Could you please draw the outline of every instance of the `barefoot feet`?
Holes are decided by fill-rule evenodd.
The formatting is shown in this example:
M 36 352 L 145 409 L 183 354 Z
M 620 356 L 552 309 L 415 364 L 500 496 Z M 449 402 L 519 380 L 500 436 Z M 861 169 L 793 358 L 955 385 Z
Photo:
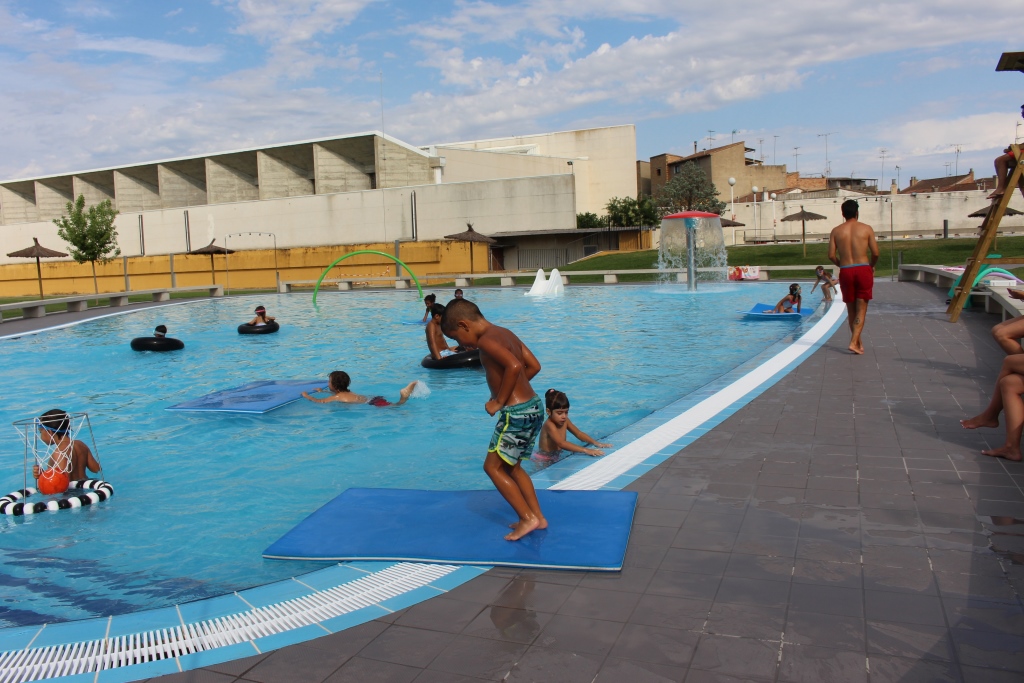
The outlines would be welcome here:
M 983 414 L 971 418 L 960 420 L 961 426 L 965 429 L 990 428 L 994 428 L 999 426 L 998 418 L 992 419 L 987 417 Z
M 517 523 L 512 531 L 503 538 L 509 541 L 516 541 L 520 539 L 539 528 L 540 520 L 534 516 L 530 518 L 521 520 Z
M 987 456 L 1007 459 L 1011 461 L 1020 462 L 1022 459 L 1021 449 L 1008 446 L 1004 446 L 996 449 L 980 451 L 982 454 Z

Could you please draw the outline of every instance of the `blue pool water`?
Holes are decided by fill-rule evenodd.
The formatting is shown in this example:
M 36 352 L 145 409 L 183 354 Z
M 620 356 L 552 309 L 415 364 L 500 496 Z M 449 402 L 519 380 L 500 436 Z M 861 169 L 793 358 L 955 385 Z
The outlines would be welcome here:
M 0 418 L 6 425 L 55 407 L 90 413 L 106 478 L 117 488 L 113 500 L 89 508 L 0 520 L 0 627 L 132 612 L 221 594 L 314 570 L 318 564 L 262 560 L 261 551 L 311 512 L 348 487 L 471 489 L 490 486 L 480 467 L 494 421 L 482 408 L 489 395 L 480 370 L 428 371 L 418 365 L 425 352 L 423 327 L 401 323 L 420 319 L 423 309 L 413 293 L 326 293 L 315 310 L 308 296 L 290 295 L 204 301 L 109 317 L 36 335 L 0 341 L 0 359 L 5 379 Z M 724 374 L 793 331 L 794 325 L 765 325 L 736 315 L 758 301 L 776 301 L 786 286 L 749 284 L 707 287 L 695 296 L 678 287 L 574 287 L 558 300 L 524 298 L 522 290 L 481 290 L 471 293 L 487 317 L 516 331 L 544 365 L 534 389 L 559 388 L 571 397 L 573 422 L 598 439 L 616 431 Z M 166 406 L 255 380 L 317 378 L 336 368 L 348 371 L 355 392 L 396 399 L 399 388 L 413 379 L 426 380 L 432 395 L 393 409 L 298 402 L 263 415 L 168 412 Z M 0 494 L 23 486 L 23 446 L 11 426 L 0 428 Z M 161 323 L 186 343 L 185 351 L 167 355 L 131 352 L 127 343 Z M 239 337 L 234 326 L 247 319 L 258 302 L 283 323 L 280 334 Z

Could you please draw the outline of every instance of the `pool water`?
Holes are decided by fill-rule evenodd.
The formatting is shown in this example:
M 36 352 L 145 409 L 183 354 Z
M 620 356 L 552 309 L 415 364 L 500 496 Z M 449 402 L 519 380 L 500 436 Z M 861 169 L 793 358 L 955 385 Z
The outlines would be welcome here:
M 418 365 L 426 350 L 422 326 L 403 324 L 421 319 L 423 308 L 414 293 L 323 293 L 316 309 L 307 295 L 283 295 L 210 300 L 113 316 L 62 329 L 0 341 L 0 357 L 6 384 L 0 411 L 0 494 L 23 487 L 24 448 L 11 423 L 56 407 L 90 415 L 105 476 L 117 489 L 114 498 L 93 507 L 0 520 L 0 626 L 26 625 L 129 612 L 213 596 L 305 573 L 322 564 L 263 560 L 260 552 L 303 518 L 348 487 L 472 489 L 490 486 L 481 466 L 494 421 L 483 409 L 488 393 L 481 370 L 429 371 Z M 599 440 L 724 374 L 794 331 L 794 324 L 747 321 L 735 314 L 758 301 L 775 301 L 785 293 L 785 285 L 746 284 L 709 286 L 694 295 L 677 286 L 573 287 L 560 299 L 524 298 L 522 290 L 477 290 L 470 294 L 489 319 L 515 330 L 544 366 L 533 384 L 539 394 L 551 386 L 569 394 L 573 423 Z M 416 378 L 427 382 L 431 395 L 396 408 L 297 402 L 263 415 L 168 412 L 166 406 L 260 379 L 317 379 L 337 368 L 350 373 L 354 392 L 397 400 L 399 388 Z M 162 323 L 187 344 L 184 351 L 168 354 L 132 352 L 127 343 Z M 283 325 L 278 335 L 240 337 L 234 329 L 261 302 Z

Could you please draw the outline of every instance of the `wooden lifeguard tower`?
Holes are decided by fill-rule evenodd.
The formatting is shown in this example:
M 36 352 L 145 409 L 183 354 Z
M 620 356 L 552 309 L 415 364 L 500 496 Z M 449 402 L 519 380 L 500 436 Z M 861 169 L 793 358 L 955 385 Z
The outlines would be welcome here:
M 992 205 L 982 224 L 978 241 L 971 255 L 965 263 L 965 268 L 947 310 L 950 322 L 956 322 L 971 291 L 982 265 L 988 264 L 1013 265 L 1024 265 L 1024 257 L 986 258 L 996 236 L 998 228 L 1013 194 L 1021 184 L 1024 173 L 1024 162 L 1021 155 L 1021 146 L 1015 143 L 1008 146 L 1017 162 L 1012 171 L 1004 193 L 993 201 Z M 1024 52 L 1008 52 L 1002 54 L 995 71 L 1015 71 L 1024 73 Z

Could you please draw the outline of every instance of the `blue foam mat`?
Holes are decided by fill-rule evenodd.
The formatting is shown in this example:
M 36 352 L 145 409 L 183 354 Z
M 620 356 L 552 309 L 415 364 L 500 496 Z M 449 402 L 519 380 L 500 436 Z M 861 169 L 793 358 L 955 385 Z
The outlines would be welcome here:
M 309 391 L 326 386 L 326 379 L 316 380 L 269 380 L 252 382 L 238 387 L 218 391 L 205 396 L 168 407 L 166 410 L 177 411 L 203 411 L 249 413 L 265 413 L 300 399 L 303 391 Z
M 351 488 L 344 492 L 305 519 L 264 551 L 264 558 L 329 561 L 358 560 L 414 561 L 604 571 L 621 571 L 637 499 L 635 491 L 536 491 L 550 528 L 534 532 L 514 543 L 503 539 L 517 516 L 497 491 L 437 491 Z
M 801 312 L 783 313 L 773 313 L 775 306 L 767 304 L 759 303 L 753 306 L 749 311 L 737 311 L 741 314 L 750 319 L 798 320 L 813 315 L 816 307 L 802 307 Z

